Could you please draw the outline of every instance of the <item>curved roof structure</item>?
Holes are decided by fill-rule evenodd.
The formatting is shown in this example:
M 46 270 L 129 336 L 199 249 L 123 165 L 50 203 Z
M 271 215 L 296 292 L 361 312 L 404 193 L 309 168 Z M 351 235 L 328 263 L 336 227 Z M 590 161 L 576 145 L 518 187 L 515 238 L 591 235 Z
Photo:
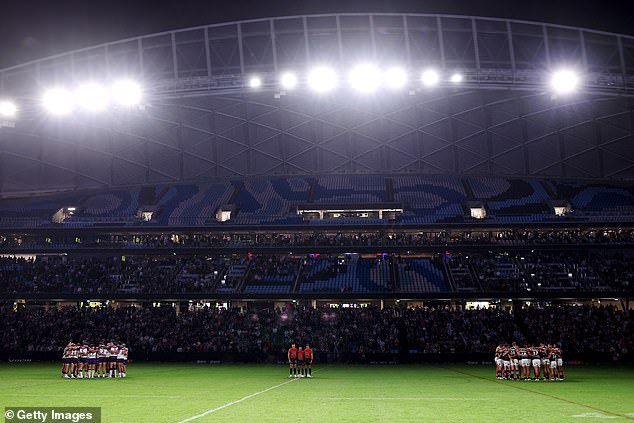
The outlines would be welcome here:
M 531 177 L 632 179 L 634 175 L 633 123 L 634 37 L 543 23 L 461 16 L 393 14 L 336 14 L 272 18 L 212 25 L 148 35 L 83 49 L 0 70 L 0 94 L 18 98 L 26 105 L 14 127 L 0 129 L 0 192 L 49 190 L 179 182 L 221 177 L 246 177 L 277 174 L 390 173 L 478 174 Z M 458 87 L 446 82 L 432 90 L 413 86 L 401 92 L 381 92 L 366 98 L 352 96 L 343 89 L 323 97 L 301 90 L 285 93 L 276 84 L 282 71 L 295 70 L 302 79 L 313 65 L 328 64 L 343 73 L 361 61 L 404 65 L 414 76 L 427 67 L 437 68 L 443 76 L 459 71 L 465 78 Z M 116 111 L 97 116 L 77 115 L 54 120 L 40 113 L 37 102 L 43 88 L 58 85 L 72 86 L 84 80 L 111 81 L 122 76 L 137 78 L 146 86 L 146 105 L 138 110 Z M 582 91 L 573 96 L 555 99 L 546 88 L 549 72 L 560 66 L 574 68 L 583 76 Z M 255 74 L 263 80 L 261 89 L 251 90 L 246 82 Z

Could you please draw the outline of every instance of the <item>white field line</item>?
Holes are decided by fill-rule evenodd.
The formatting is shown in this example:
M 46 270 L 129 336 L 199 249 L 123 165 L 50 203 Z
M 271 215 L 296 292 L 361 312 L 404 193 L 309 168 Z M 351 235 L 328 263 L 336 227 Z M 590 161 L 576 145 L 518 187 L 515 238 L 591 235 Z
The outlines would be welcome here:
M 249 399 L 267 392 L 278 388 L 288 384 L 297 380 L 298 379 L 292 379 L 287 381 L 260 391 L 254 393 L 246 396 L 234 401 L 232 401 L 216 408 L 208 410 L 202 413 L 185 419 L 178 422 L 179 423 L 186 423 L 200 418 L 218 411 L 236 404 L 240 403 Z
M 606 415 L 606 414 L 599 412 L 590 412 L 586 413 L 583 413 L 571 416 L 574 418 L 585 418 L 604 419 L 615 419 L 618 417 L 614 416 Z

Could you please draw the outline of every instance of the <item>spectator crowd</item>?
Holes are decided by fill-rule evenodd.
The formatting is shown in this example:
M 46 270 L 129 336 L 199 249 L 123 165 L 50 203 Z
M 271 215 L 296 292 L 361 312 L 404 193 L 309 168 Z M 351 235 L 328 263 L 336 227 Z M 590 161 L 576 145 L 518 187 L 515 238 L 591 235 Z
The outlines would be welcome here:
M 438 271 L 434 274 L 421 272 L 420 278 L 440 278 L 447 289 L 494 292 L 559 291 L 606 291 L 627 292 L 633 290 L 634 272 L 634 257 L 620 253 L 549 252 L 534 250 L 530 252 L 481 253 L 466 255 L 444 255 L 433 257 L 382 255 L 375 259 L 366 257 L 362 260 L 350 261 L 351 255 L 313 255 L 305 256 L 289 254 L 270 255 L 243 255 L 145 256 L 139 255 L 123 256 L 46 255 L 30 257 L 0 257 L 0 293 L 24 293 L 28 292 L 90 294 L 124 293 L 212 293 L 231 285 L 232 292 L 239 292 L 248 283 L 273 284 L 284 282 L 292 285 L 295 280 L 313 282 L 335 278 L 370 260 L 373 281 L 389 291 L 399 291 L 398 266 L 405 265 L 411 260 L 430 260 Z M 382 260 L 382 272 L 374 271 L 374 260 Z
M 0 247 L 26 248 L 45 247 L 53 249 L 62 247 L 67 248 L 97 247 L 102 248 L 193 248 L 311 247 L 357 246 L 362 247 L 401 246 L 490 245 L 577 245 L 626 244 L 634 242 L 634 230 L 579 230 L 565 229 L 559 230 L 455 231 L 451 232 L 443 231 L 430 232 L 414 231 L 370 231 L 365 228 L 354 231 L 342 232 L 329 231 L 321 232 L 256 233 L 241 233 L 233 231 L 226 233 L 199 233 L 117 234 L 85 234 L 82 238 L 63 234 L 41 236 L 35 235 L 0 235 Z
M 31 351 L 60 351 L 69 342 L 99 342 L 96 336 L 123 342 L 129 346 L 132 357 L 152 353 L 245 353 L 264 359 L 271 356 L 282 356 L 292 342 L 306 342 L 313 346 L 317 356 L 327 354 L 333 359 L 355 361 L 366 354 L 488 354 L 492 357 L 497 345 L 512 340 L 522 343 L 536 344 L 540 342 L 561 344 L 567 358 L 589 354 L 611 360 L 617 360 L 631 351 L 634 331 L 631 311 L 623 311 L 611 306 L 592 307 L 588 306 L 515 307 L 511 310 L 495 309 L 466 309 L 442 307 L 421 307 L 309 308 L 296 307 L 254 310 L 235 308 L 192 308 L 178 313 L 174 307 L 152 307 L 86 308 L 70 307 L 43 309 L 15 308 L 12 303 L 0 306 L 0 347 L 4 353 Z

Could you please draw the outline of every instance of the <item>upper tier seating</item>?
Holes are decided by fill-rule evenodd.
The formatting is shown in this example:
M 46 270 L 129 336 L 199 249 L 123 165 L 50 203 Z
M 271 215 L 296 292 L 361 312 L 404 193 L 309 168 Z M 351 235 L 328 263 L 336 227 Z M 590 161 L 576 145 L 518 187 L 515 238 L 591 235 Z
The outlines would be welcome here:
M 572 222 L 595 221 L 630 221 L 634 215 L 634 186 L 607 182 L 561 181 L 486 177 L 424 176 L 331 175 L 315 177 L 267 177 L 248 179 L 227 179 L 209 183 L 150 186 L 85 192 L 70 192 L 22 198 L 0 200 L 0 227 L 34 227 L 52 224 L 52 215 L 64 207 L 76 206 L 76 212 L 64 220 L 66 226 L 89 226 L 103 224 L 183 226 L 198 226 L 217 225 L 215 214 L 220 206 L 230 206 L 233 211 L 231 218 L 223 225 L 385 225 L 394 223 L 398 225 L 428 225 L 473 222 L 472 218 L 466 218 L 468 201 L 483 202 L 487 211 L 487 218 L 478 222 L 486 224 L 526 224 L 566 220 Z M 354 207 L 368 205 L 379 207 L 386 203 L 399 203 L 405 211 L 394 222 L 374 217 L 370 219 L 356 218 L 304 221 L 296 212 L 299 204 L 339 204 Z M 554 200 L 571 202 L 572 212 L 563 217 L 555 216 L 550 205 Z M 138 215 L 139 209 L 146 205 L 154 214 L 150 221 L 144 221 Z
M 398 265 L 398 272 L 400 280 L 401 292 L 440 292 L 448 290 L 442 271 L 437 268 L 431 260 L 427 259 L 413 259 L 411 260 L 403 260 Z
M 387 198 L 385 178 L 381 176 L 369 176 L 328 176 L 318 177 L 316 181 L 313 202 L 318 203 L 354 203 L 369 204 L 386 202 Z
M 394 200 L 404 205 L 405 211 L 398 221 L 413 224 L 419 223 L 424 224 L 446 222 L 459 219 L 464 215 L 463 204 L 466 200 L 466 194 L 459 178 L 453 177 L 446 177 L 442 178 L 418 176 L 401 176 L 393 178 Z

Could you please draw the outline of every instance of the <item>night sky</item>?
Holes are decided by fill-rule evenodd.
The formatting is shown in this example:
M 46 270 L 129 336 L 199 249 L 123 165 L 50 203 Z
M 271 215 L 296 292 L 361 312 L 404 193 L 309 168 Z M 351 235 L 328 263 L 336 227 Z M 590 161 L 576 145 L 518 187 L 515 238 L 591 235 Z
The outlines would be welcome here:
M 317 13 L 352 12 L 396 12 L 460 14 L 522 19 L 585 27 L 634 35 L 634 1 L 610 1 L 590 0 L 580 1 L 558 0 L 417 0 L 293 0 L 254 0 L 198 1 L 187 0 L 159 1 L 111 0 L 107 1 L 49 0 L 3 0 L 0 9 L 0 68 L 61 52 L 138 35 L 205 24 L 253 18 Z

